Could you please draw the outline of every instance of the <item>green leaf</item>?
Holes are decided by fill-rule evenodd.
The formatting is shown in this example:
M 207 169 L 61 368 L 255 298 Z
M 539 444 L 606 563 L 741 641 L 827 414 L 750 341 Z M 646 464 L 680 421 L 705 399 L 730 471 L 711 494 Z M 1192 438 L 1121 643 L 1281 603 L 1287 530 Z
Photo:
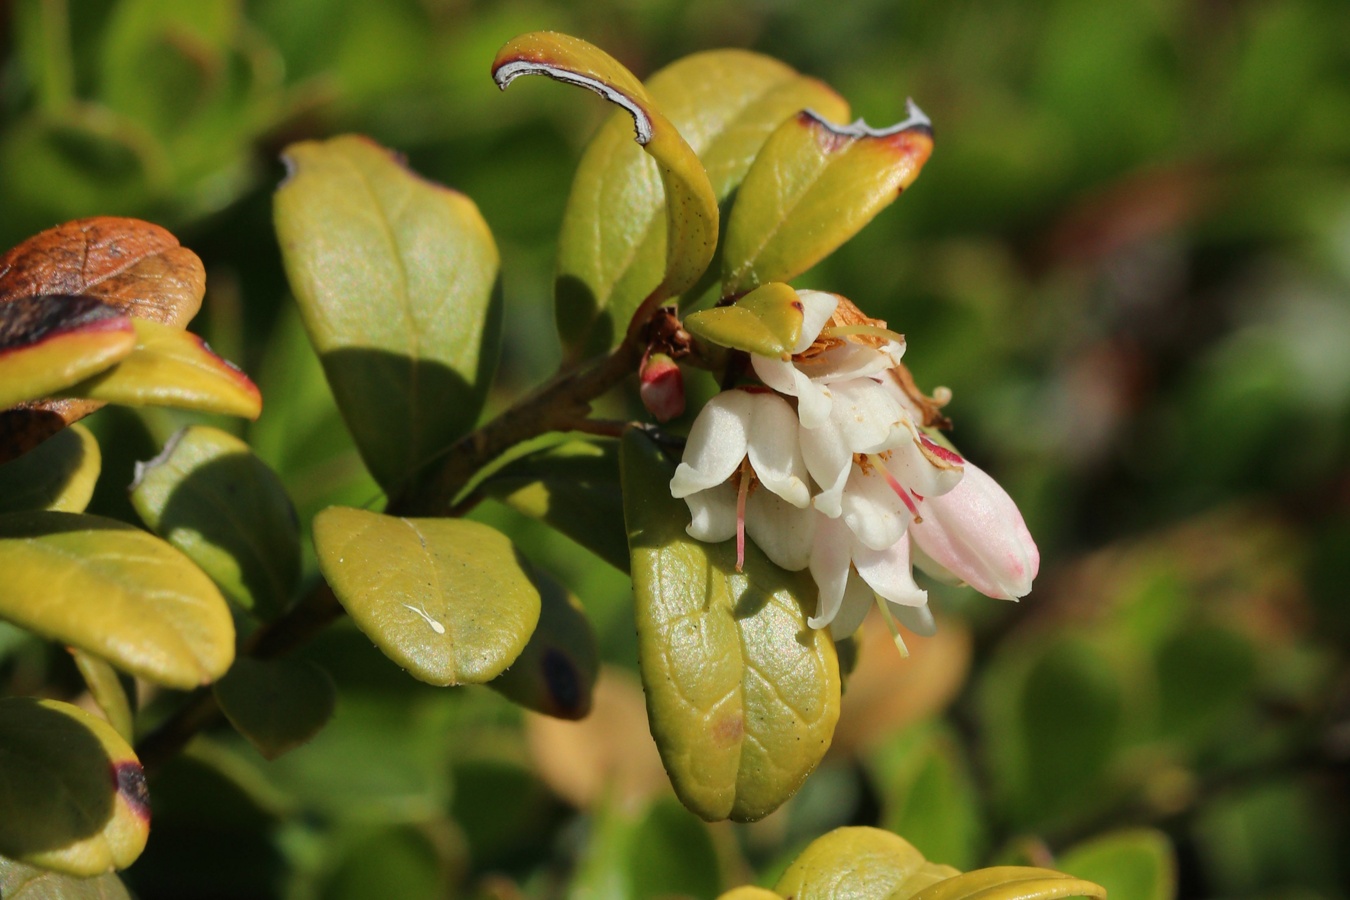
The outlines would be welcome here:
M 0 896 L 10 900 L 134 900 L 116 874 L 107 873 L 91 878 L 80 878 L 0 858 Z
M 559 240 L 558 276 L 555 288 L 559 333 L 574 358 L 602 352 L 618 342 L 637 307 L 663 278 L 667 256 L 666 200 L 657 165 L 632 141 L 632 122 L 626 114 L 616 114 L 600 129 L 582 157 L 569 196 Z M 719 50 L 689 56 L 652 75 L 646 91 L 700 158 L 718 203 L 724 202 L 735 191 L 765 140 L 784 120 L 809 107 L 834 120 L 848 117 L 848 105 L 825 84 L 801 75 L 777 60 L 740 50 Z
M 1176 863 L 1170 842 L 1163 833 L 1149 828 L 1109 833 L 1075 845 L 1062 853 L 1056 861 L 1057 868 L 1103 886 L 1111 900 L 1172 900 L 1176 895 Z
M 235 629 L 227 606 L 217 587 L 184 555 L 160 539 L 121 522 L 100 517 L 57 512 L 37 512 L 0 515 L 0 571 L 5 572 L 5 590 L 0 593 L 0 616 L 43 636 L 90 652 L 133 674 L 170 687 L 191 688 L 212 681 L 226 671 L 233 660 Z
M 687 807 L 706 819 L 756 820 L 776 808 L 799 788 L 827 751 L 839 713 L 840 682 L 835 649 L 826 632 L 807 627 L 807 604 L 814 604 L 815 589 L 807 574 L 781 571 L 752 546 L 747 546 L 744 572 L 736 572 L 733 542 L 706 545 L 687 536 L 688 509 L 668 492 L 673 466 L 650 439 L 631 428 L 624 436 L 621 452 L 626 524 L 630 544 L 641 667 L 652 731 L 677 794 Z
M 723 296 L 735 296 L 770 282 L 788 281 L 815 264 L 855 234 L 914 181 L 932 149 L 932 131 L 927 119 L 911 105 L 909 118 L 888 129 L 872 130 L 860 122 L 845 127 L 807 110 L 782 123 L 764 145 L 741 184 L 728 223 L 723 254 Z
M 748 885 L 736 888 L 720 895 L 717 900 L 782 900 L 782 896 L 775 892 L 758 886 Z
M 72 647 L 71 653 L 76 666 L 87 686 L 91 697 L 104 714 L 110 724 L 123 739 L 129 742 L 134 740 L 134 715 L 127 691 L 117 671 L 107 661 Z
M 600 662 L 595 634 L 589 619 L 579 601 L 553 578 L 541 572 L 535 572 L 534 581 L 540 592 L 540 613 L 537 625 L 524 649 L 509 669 L 490 682 L 490 686 L 514 702 L 536 712 L 564 719 L 580 719 L 589 714 Z
M 979 797 L 958 739 L 943 725 L 931 724 L 912 728 L 897 734 L 868 759 L 869 769 L 875 778 L 882 802 L 882 826 L 895 833 L 910 835 L 917 848 L 927 857 L 963 869 L 980 859 L 984 849 L 985 835 Z
M 215 428 L 197 425 L 177 432 L 157 458 L 139 465 L 130 493 L 132 504 L 148 527 L 183 552 L 208 574 L 229 600 L 265 619 L 275 617 L 288 606 L 300 574 L 300 538 L 294 511 L 278 477 L 241 440 Z
M 644 810 L 632 810 L 622 803 L 608 803 L 597 812 L 579 868 L 569 887 L 569 896 L 594 898 L 598 900 L 657 900 L 668 897 L 711 897 L 721 886 L 718 852 L 707 826 L 670 798 L 658 798 Z
M 445 842 L 433 840 L 435 836 L 428 828 L 403 825 L 374 831 L 363 829 L 347 838 L 344 855 L 331 866 L 317 895 L 320 900 L 367 900 L 374 897 L 397 897 L 401 900 L 433 900 L 456 895 L 452 878 L 452 869 L 441 856 Z
M 74 706 L 57 701 L 13 698 L 0 700 L 0 854 L 19 861 L 81 876 L 93 876 L 130 865 L 143 851 L 149 830 L 149 810 L 144 774 L 132 748 L 107 723 Z
M 86 399 L 131 406 L 166 406 L 256 419 L 261 411 L 261 395 L 251 380 L 235 366 L 212 352 L 201 338 L 178 328 L 136 318 L 133 322 L 136 338 L 135 350 L 120 362 L 100 374 L 60 391 L 59 396 Z
M 1042 868 L 1015 866 L 997 866 L 954 875 L 925 888 L 917 893 L 905 893 L 903 897 L 915 900 L 1016 900 L 1057 900 L 1061 898 L 1080 897 L 1106 900 L 1106 891 L 1099 885 L 1056 871 Z
M 287 273 L 310 337 L 321 358 L 337 403 L 373 476 L 388 489 L 402 484 L 474 425 L 496 362 L 499 327 L 498 252 L 487 226 L 471 199 L 417 177 L 388 151 L 363 138 L 348 136 L 321 142 L 302 142 L 286 149 L 290 175 L 276 192 L 274 215 Z
M 655 163 L 665 200 L 665 252 L 659 281 L 626 312 L 630 318 L 643 302 L 651 313 L 660 302 L 691 289 L 710 264 L 717 245 L 719 222 L 718 201 L 701 160 L 632 73 L 602 50 L 571 36 L 550 32 L 534 32 L 512 39 L 499 52 L 491 69 L 498 86 L 504 89 L 519 75 L 539 74 L 590 89 L 623 108 L 633 119 L 637 143 Z M 630 326 L 626 319 L 610 323 L 625 330 Z
M 314 538 L 322 572 L 357 626 L 388 656 L 416 678 L 433 685 L 485 683 L 500 675 L 522 652 L 540 617 L 540 597 L 510 541 L 498 531 L 476 522 L 454 519 L 406 519 L 341 507 L 330 507 L 314 518 Z
M 684 319 L 685 328 L 694 336 L 721 346 L 771 357 L 778 357 L 791 353 L 800 338 L 803 321 L 803 306 L 794 289 L 786 284 L 775 281 L 755 289 L 732 305 L 692 313 Z
M 583 546 L 626 574 L 629 564 L 627 540 L 622 528 L 623 511 L 618 472 L 618 451 L 613 442 L 601 444 L 578 440 L 545 449 L 510 463 L 483 484 L 482 491 L 525 515 L 539 519 Z
M 97 440 L 84 426 L 76 424 L 59 432 L 19 458 L 0 465 L 0 514 L 32 510 L 49 510 L 78 513 L 84 510 L 92 496 L 101 467 L 101 456 Z
M 773 887 L 777 893 L 795 900 L 905 900 L 934 882 L 958 874 L 955 869 L 926 862 L 921 853 L 901 837 L 883 830 L 867 827 L 845 827 L 836 829 L 812 842 L 793 862 Z
M 61 295 L 43 295 L 0 300 L 0 409 L 50 396 L 112 366 L 132 352 L 136 342 L 131 319 L 114 308 L 90 297 Z
M 219 706 L 232 725 L 265 757 L 271 760 L 307 742 L 317 734 L 331 718 L 335 707 L 336 693 L 332 680 L 324 670 L 311 662 L 299 659 L 260 660 L 240 657 L 213 689 Z

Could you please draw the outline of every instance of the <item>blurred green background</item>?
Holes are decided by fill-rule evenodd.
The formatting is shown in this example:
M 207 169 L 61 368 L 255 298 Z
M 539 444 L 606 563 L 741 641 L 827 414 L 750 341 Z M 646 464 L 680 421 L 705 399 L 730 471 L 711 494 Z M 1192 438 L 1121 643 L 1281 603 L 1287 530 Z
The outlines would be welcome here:
M 228 734 L 203 741 L 152 785 L 157 817 L 148 853 L 125 876 L 140 897 L 712 896 L 732 883 L 767 879 L 813 836 L 840 823 L 893 827 L 936 861 L 967 867 L 998 861 L 1051 863 L 1106 883 L 1114 900 L 1182 896 L 1347 897 L 1350 869 L 1350 19 L 1344 1 L 1097 0 L 896 2 L 597 0 L 584 6 L 536 0 L 14 0 L 0 7 L 0 247 L 70 218 L 104 213 L 145 217 L 172 228 L 208 267 L 207 305 L 193 326 L 259 381 L 267 406 L 245 435 L 284 478 L 304 521 L 329 502 L 369 503 L 378 492 L 361 469 L 292 309 L 269 219 L 280 149 L 293 140 L 357 130 L 403 152 L 420 173 L 466 192 L 478 203 L 502 247 L 507 341 L 493 399 L 498 406 L 557 366 L 550 288 L 555 240 L 575 160 L 608 109 L 587 94 L 529 81 L 500 96 L 487 73 L 497 47 L 522 30 L 565 30 L 606 48 L 642 77 L 686 53 L 728 45 L 762 51 L 832 84 L 874 126 L 898 120 L 910 95 L 935 121 L 936 152 L 914 188 L 801 283 L 841 292 L 909 337 L 907 360 L 922 386 L 952 388 L 953 440 L 1017 498 L 1043 551 L 1037 590 L 1018 607 L 935 587 L 943 632 L 903 662 L 869 631 L 833 755 L 786 808 L 757 826 L 707 828 L 686 814 L 629 749 L 644 739 L 627 579 L 544 528 L 488 503 L 475 514 L 506 528 L 536 563 L 555 572 L 588 608 L 610 667 L 597 715 L 584 727 L 530 721 L 488 690 L 437 691 L 412 682 L 343 625 L 306 652 L 330 668 L 342 691 L 338 717 L 314 743 L 270 765 Z M 133 460 L 151 457 L 182 416 L 107 409 L 93 419 L 107 460 L 93 510 L 134 520 L 124 498 Z M 0 625 L 0 691 L 19 694 L 72 675 L 61 655 Z

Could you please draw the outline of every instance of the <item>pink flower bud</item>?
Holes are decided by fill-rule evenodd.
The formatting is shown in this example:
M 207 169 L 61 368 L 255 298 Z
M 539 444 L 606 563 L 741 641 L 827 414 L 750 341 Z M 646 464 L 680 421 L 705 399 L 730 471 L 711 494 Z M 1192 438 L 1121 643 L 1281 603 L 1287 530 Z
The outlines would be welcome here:
M 685 408 L 685 395 L 681 370 L 668 355 L 657 353 L 649 356 L 641 367 L 639 393 L 644 406 L 660 422 L 665 422 L 683 413 Z
M 1001 599 L 1017 599 L 1030 592 L 1033 580 L 1039 569 L 1039 552 L 1016 505 L 995 480 L 967 460 L 961 481 L 950 492 L 926 499 L 922 509 L 922 521 L 909 525 L 909 535 L 922 553 L 916 555 L 916 563 L 928 571 L 928 563 L 935 563 L 941 571 L 929 573 L 939 577 L 948 573 L 988 596 Z

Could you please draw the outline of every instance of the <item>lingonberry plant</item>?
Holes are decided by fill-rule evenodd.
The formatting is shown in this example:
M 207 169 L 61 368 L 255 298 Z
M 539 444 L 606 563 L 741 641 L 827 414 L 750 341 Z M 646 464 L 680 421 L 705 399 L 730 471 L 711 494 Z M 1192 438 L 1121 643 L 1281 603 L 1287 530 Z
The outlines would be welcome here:
M 395 155 L 360 136 L 296 144 L 285 151 L 288 174 L 275 195 L 275 230 L 305 329 L 364 462 L 384 493 L 383 509 L 332 506 L 298 525 L 279 480 L 243 441 L 211 426 L 184 428 L 139 468 L 129 497 L 145 528 L 83 513 L 99 470 L 99 445 L 77 420 L 104 403 L 172 406 L 256 418 L 262 401 L 250 380 L 183 329 L 204 294 L 201 262 L 161 228 L 129 219 L 77 220 L 31 238 L 0 260 L 0 613 L 9 622 L 70 647 L 88 690 L 84 701 L 0 699 L 0 850 L 15 885 L 42 868 L 91 878 L 131 864 L 145 847 L 150 823 L 145 774 L 224 719 L 270 759 L 312 739 L 333 712 L 333 688 L 321 668 L 285 655 L 344 615 L 408 676 L 434 686 L 486 684 L 521 706 L 564 719 L 587 715 L 599 662 L 585 615 L 496 528 L 463 517 L 486 497 L 506 499 L 630 574 L 649 726 L 679 801 L 705 820 L 759 820 L 800 789 L 831 745 L 845 677 L 838 653 L 873 607 L 920 636 L 935 627 L 911 567 L 1004 600 L 1026 595 L 1039 565 L 1036 547 L 1010 496 L 944 439 L 946 390 L 923 393 L 904 364 L 905 337 L 842 296 L 788 285 L 865 225 L 917 178 L 934 145 L 930 121 L 913 103 L 897 126 L 869 128 L 832 89 L 773 60 L 740 51 L 705 52 L 673 64 L 645 85 L 601 50 L 565 34 L 529 33 L 507 43 L 491 68 L 501 88 L 530 73 L 590 89 L 621 107 L 583 156 L 562 226 L 556 316 L 565 352 L 559 373 L 481 422 L 502 327 L 498 248 L 472 200 L 414 175 Z M 740 887 L 726 897 L 1101 897 L 1100 887 L 1044 868 L 1003 867 L 965 872 L 930 862 L 893 833 L 852 827 L 812 842 L 771 889 Z M 686 408 L 685 374 L 697 371 L 719 384 L 684 436 L 665 426 Z M 591 405 L 612 389 L 635 386 L 649 417 L 600 419 Z M 149 713 L 133 704 L 125 676 L 181 692 Z M 301 584 L 302 525 L 308 526 L 322 579 Z

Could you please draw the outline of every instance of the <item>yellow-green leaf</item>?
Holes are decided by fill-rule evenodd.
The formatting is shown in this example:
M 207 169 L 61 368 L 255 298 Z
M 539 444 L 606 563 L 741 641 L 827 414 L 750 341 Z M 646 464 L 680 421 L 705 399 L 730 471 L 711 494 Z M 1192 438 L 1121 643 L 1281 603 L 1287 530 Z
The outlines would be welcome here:
M 175 327 L 137 318 L 133 322 L 136 338 L 135 350 L 123 360 L 104 372 L 61 391 L 60 396 L 134 406 L 167 406 L 256 419 L 261 411 L 261 396 L 253 382 L 235 366 L 212 352 L 200 337 Z
M 272 760 L 312 739 L 332 717 L 336 701 L 336 690 L 327 672 L 307 660 L 295 659 L 260 660 L 240 657 L 224 677 L 214 685 L 213 691 L 222 711 L 236 729 L 267 759 Z
M 0 465 L 0 514 L 28 510 L 52 510 L 70 512 L 82 512 L 91 498 L 101 467 L 101 456 L 97 440 L 83 425 L 75 424 L 53 436 L 22 456 Z
M 512 666 L 488 684 L 519 705 L 543 714 L 566 719 L 580 719 L 589 714 L 600 662 L 595 634 L 588 617 L 578 600 L 553 578 L 537 571 L 534 580 L 540 592 L 541 608 L 538 624 L 524 649 Z
M 913 895 L 913 900 L 1018 900 L 1060 900 L 1064 898 L 1079 897 L 1105 900 L 1106 892 L 1101 886 L 1054 870 L 1034 867 L 1012 866 L 997 866 L 972 871 L 954 876 L 934 884 Z
M 907 120 L 887 129 L 872 129 L 860 122 L 845 126 L 835 125 L 825 116 L 806 111 L 784 122 L 766 142 L 743 181 L 730 214 L 722 257 L 723 296 L 735 296 L 772 281 L 787 281 L 800 274 L 848 240 L 913 182 L 932 150 L 932 132 L 928 120 L 911 103 Z
M 113 307 L 87 296 L 45 295 L 13 298 L 0 304 L 0 409 L 44 398 L 107 369 L 131 353 L 137 341 L 130 318 Z
M 35 512 L 0 515 L 0 572 L 4 572 L 4 590 L 0 592 L 0 616 L 43 636 L 88 651 L 123 670 L 163 685 L 187 689 L 209 682 L 223 674 L 233 660 L 235 632 L 229 610 L 217 587 L 186 556 L 159 538 L 121 522 L 96 516 L 56 512 Z
M 94 701 L 104 714 L 109 723 L 122 738 L 129 742 L 134 740 L 134 716 L 130 700 L 118 672 L 107 661 L 80 650 L 71 647 L 72 657 Z
M 74 706 L 59 701 L 12 698 L 0 700 L 0 854 L 19 861 L 81 876 L 94 876 L 132 864 L 144 848 L 149 830 L 149 807 L 143 771 L 130 745 L 106 722 Z
M 418 177 L 387 150 L 362 137 L 344 136 L 321 142 L 304 142 L 288 147 L 285 154 L 290 173 L 275 195 L 274 217 L 288 278 L 340 409 L 371 473 L 388 490 L 402 484 L 475 424 L 495 364 L 499 332 L 498 253 L 490 231 L 474 203 L 464 195 Z
M 701 160 L 632 73 L 600 49 L 572 36 L 550 32 L 532 32 L 510 40 L 499 52 L 491 69 L 498 85 L 503 89 L 520 75 L 539 74 L 592 90 L 632 115 L 637 142 L 655 163 L 665 199 L 665 255 L 661 278 L 627 311 L 630 316 L 644 300 L 652 312 L 661 301 L 678 295 L 693 287 L 710 263 L 717 245 L 719 218 L 716 196 Z M 628 326 L 626 319 L 611 323 L 622 330 Z M 611 210 L 610 215 L 623 215 L 623 211 Z
M 287 608 L 300 574 L 300 537 L 294 511 L 277 475 L 253 454 L 248 444 L 225 432 L 206 426 L 195 426 L 180 431 L 169 440 L 160 456 L 137 467 L 137 478 L 130 491 L 131 502 L 148 527 L 190 557 L 212 578 L 228 599 L 263 618 L 272 618 Z
M 735 304 L 692 313 L 684 319 L 684 326 L 694 336 L 722 346 L 772 357 L 791 353 L 800 338 L 803 321 L 803 306 L 794 289 L 785 283 L 773 282 L 760 287 L 741 298 Z
M 419 680 L 436 685 L 486 683 L 501 674 L 522 652 L 540 617 L 540 597 L 509 539 L 487 525 L 458 519 L 407 519 L 342 507 L 330 507 L 315 517 L 313 531 L 321 571 L 357 626 L 388 656 Z
M 1058 856 L 1055 864 L 1065 872 L 1100 884 L 1112 900 L 1172 900 L 1177 892 L 1175 853 L 1165 833 L 1152 829 L 1129 829 L 1105 834 L 1071 847 Z
M 8 900 L 133 900 L 121 881 L 113 872 L 89 878 L 81 878 L 0 858 L 0 896 Z
M 835 649 L 826 632 L 807 627 L 808 607 L 814 607 L 815 589 L 808 575 L 780 570 L 752 546 L 747 546 L 744 572 L 736 572 L 733 542 L 706 545 L 685 534 L 689 518 L 685 503 L 670 498 L 671 463 L 648 437 L 630 428 L 622 442 L 622 472 L 626 523 L 631 553 L 641 668 L 652 730 L 676 793 L 689 809 L 706 819 L 754 820 L 766 815 L 795 793 L 828 749 L 839 711 L 840 681 Z
M 746 885 L 733 889 L 720 895 L 718 900 L 782 900 L 782 895 L 762 887 Z
M 957 874 L 956 869 L 927 862 L 919 851 L 901 837 L 883 830 L 869 827 L 846 827 L 837 829 L 813 841 L 793 862 L 773 888 L 778 894 L 800 900 L 903 900 L 935 882 Z
M 618 112 L 597 132 L 579 163 L 568 200 L 559 240 L 558 280 L 555 286 L 559 332 L 574 357 L 603 351 L 618 342 L 629 318 L 665 273 L 667 237 L 665 194 L 656 164 L 632 141 L 632 121 Z M 847 118 L 849 107 L 833 90 L 774 59 L 741 50 L 721 50 L 694 54 L 652 75 L 646 90 L 700 158 L 718 202 L 724 202 L 736 189 L 762 144 L 782 121 L 808 107 L 834 119 Z M 702 293 L 699 284 L 689 295 Z

